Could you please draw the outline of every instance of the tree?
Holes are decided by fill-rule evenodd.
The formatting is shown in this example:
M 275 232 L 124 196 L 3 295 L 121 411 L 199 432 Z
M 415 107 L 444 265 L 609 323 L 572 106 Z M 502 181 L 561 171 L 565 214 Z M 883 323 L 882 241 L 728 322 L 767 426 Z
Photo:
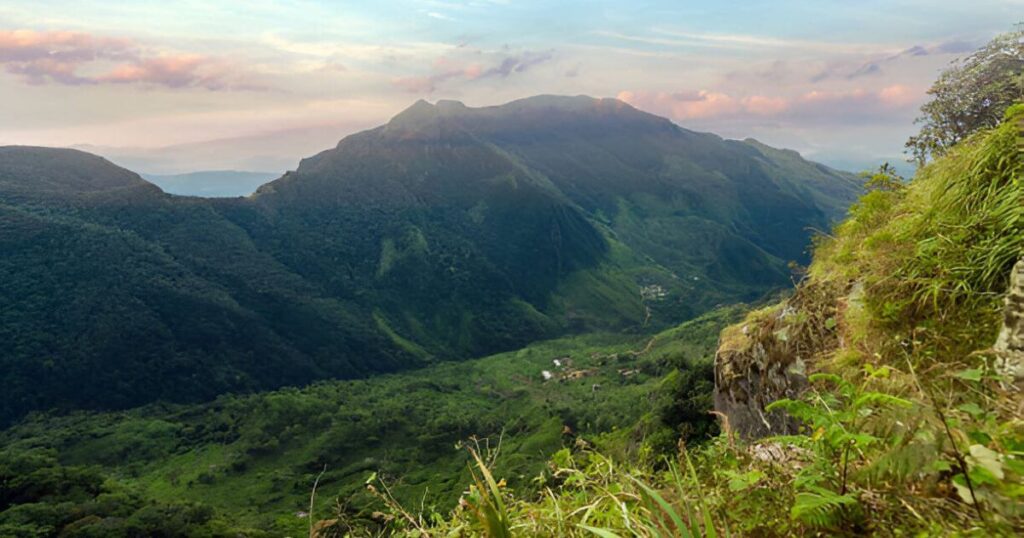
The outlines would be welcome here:
M 907 150 L 921 166 L 931 157 L 937 157 L 978 129 L 994 127 L 1001 121 L 1006 109 L 1015 102 L 1024 98 L 1024 22 L 1013 31 L 998 36 L 966 59 L 956 61 L 940 75 L 928 92 L 933 98 L 921 108 L 922 115 L 914 121 L 922 126 L 920 132 L 906 141 Z
M 901 191 L 906 182 L 905 178 L 898 174 L 895 169 L 890 163 L 886 162 L 876 170 L 862 173 L 860 176 L 866 180 L 865 187 L 867 191 L 877 190 L 889 192 L 896 192 Z

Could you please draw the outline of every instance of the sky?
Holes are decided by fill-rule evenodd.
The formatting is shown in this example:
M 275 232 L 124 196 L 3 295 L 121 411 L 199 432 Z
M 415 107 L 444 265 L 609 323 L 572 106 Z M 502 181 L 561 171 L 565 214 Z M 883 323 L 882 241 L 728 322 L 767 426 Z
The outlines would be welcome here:
M 141 172 L 174 173 L 205 169 L 289 169 L 303 157 L 332 146 L 346 134 L 379 125 L 417 100 L 457 99 L 471 106 L 494 105 L 539 93 L 616 97 L 689 128 L 733 138 L 752 137 L 836 165 L 850 167 L 876 158 L 898 158 L 931 82 L 943 68 L 1024 19 L 1024 0 L 893 0 L 583 1 L 451 0 L 355 1 L 185 0 L 179 1 L 3 0 L 0 11 L 0 144 L 84 147 Z

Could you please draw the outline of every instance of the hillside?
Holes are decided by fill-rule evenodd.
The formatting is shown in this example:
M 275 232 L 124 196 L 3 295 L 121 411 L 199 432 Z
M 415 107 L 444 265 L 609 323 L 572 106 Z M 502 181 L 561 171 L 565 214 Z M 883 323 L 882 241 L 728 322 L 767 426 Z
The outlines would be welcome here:
M 133 174 L 95 156 L 69 150 L 4 147 L 0 187 L 0 294 L 5 300 L 0 312 L 1 421 L 8 422 L 34 409 L 125 408 L 156 400 L 191 401 L 211 398 L 222 392 L 303 383 L 327 376 L 358 376 L 414 365 L 416 359 L 393 347 L 368 320 L 370 313 L 328 297 L 269 256 L 257 250 L 245 233 L 202 200 L 173 198 Z
M 258 244 L 310 279 L 340 293 L 370 292 L 388 326 L 431 353 L 478 353 L 492 351 L 483 344 L 510 330 L 548 334 L 566 329 L 621 328 L 643 324 L 649 308 L 656 323 L 684 320 L 723 302 L 749 300 L 789 281 L 788 260 L 805 260 L 810 228 L 826 229 L 836 206 L 818 202 L 828 199 L 850 202 L 859 190 L 859 180 L 791 157 L 786 161 L 746 144 L 688 131 L 617 101 L 545 96 L 477 110 L 452 101 L 415 104 L 382 127 L 346 138 L 335 148 L 303 161 L 295 172 L 262 187 L 249 203 L 222 204 L 222 212 L 247 229 Z M 641 286 L 660 296 L 659 300 L 642 300 Z M 346 273 L 338 276 L 336 264 L 325 260 L 344 260 Z M 445 305 L 446 319 L 433 315 L 440 300 Z M 490 311 L 501 311 L 500 322 L 488 317 Z
M 244 199 L 177 198 L 100 158 L 72 150 L 14 147 L 0 150 L 0 289 L 7 300 L 0 314 L 2 422 L 36 409 L 123 408 L 155 401 L 199 401 L 225 392 L 261 390 L 331 377 L 352 378 L 498 352 L 567 333 L 595 330 L 646 332 L 664 329 L 722 304 L 754 299 L 789 282 L 788 261 L 803 260 L 811 229 L 826 229 L 830 218 L 860 189 L 858 179 L 804 161 L 794 154 L 690 131 L 611 99 L 540 97 L 477 110 L 453 102 L 417 103 L 384 126 L 345 138 L 333 149 L 302 161 L 296 169 Z
M 750 312 L 743 321 L 722 331 L 715 361 L 715 404 L 724 432 L 703 445 L 681 440 L 675 457 L 652 462 L 639 455 L 623 458 L 589 446 L 567 446 L 553 456 L 533 495 L 521 495 L 503 486 L 503 472 L 480 456 L 470 463 L 472 479 L 460 504 L 449 512 L 430 512 L 389 502 L 383 527 L 399 535 L 581 536 L 1019 536 L 1024 529 L 1024 425 L 1021 420 L 1024 359 L 1024 106 L 1011 108 L 1000 126 L 978 132 L 923 169 L 908 184 L 881 172 L 868 181 L 869 189 L 831 236 L 818 239 L 809 272 L 788 300 Z M 343 536 L 348 521 L 342 513 L 315 526 L 316 537 Z M 368 490 L 377 491 L 387 483 L 371 475 Z

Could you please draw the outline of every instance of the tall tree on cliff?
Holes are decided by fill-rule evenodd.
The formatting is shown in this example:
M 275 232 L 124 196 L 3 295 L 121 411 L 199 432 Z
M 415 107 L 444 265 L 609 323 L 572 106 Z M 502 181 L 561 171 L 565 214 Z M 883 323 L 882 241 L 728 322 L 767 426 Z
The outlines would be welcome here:
M 921 125 L 921 131 L 906 142 L 906 149 L 920 165 L 943 154 L 950 148 L 977 130 L 995 126 L 1001 121 L 1007 108 L 1015 102 L 1024 100 L 1024 23 L 1019 23 L 1015 30 L 998 36 L 967 58 L 956 61 L 944 71 L 928 91 L 932 99 L 921 108 L 922 115 L 915 122 Z

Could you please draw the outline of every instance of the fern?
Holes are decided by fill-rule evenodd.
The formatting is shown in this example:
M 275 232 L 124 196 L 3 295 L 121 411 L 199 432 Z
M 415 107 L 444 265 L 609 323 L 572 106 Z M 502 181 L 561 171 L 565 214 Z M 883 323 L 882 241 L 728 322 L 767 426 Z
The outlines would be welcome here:
M 797 494 L 794 504 L 791 509 L 791 517 L 813 526 L 822 527 L 834 526 L 839 520 L 841 509 L 857 504 L 857 499 L 849 494 L 841 495 L 827 489 L 815 486 L 809 486 L 807 490 Z

